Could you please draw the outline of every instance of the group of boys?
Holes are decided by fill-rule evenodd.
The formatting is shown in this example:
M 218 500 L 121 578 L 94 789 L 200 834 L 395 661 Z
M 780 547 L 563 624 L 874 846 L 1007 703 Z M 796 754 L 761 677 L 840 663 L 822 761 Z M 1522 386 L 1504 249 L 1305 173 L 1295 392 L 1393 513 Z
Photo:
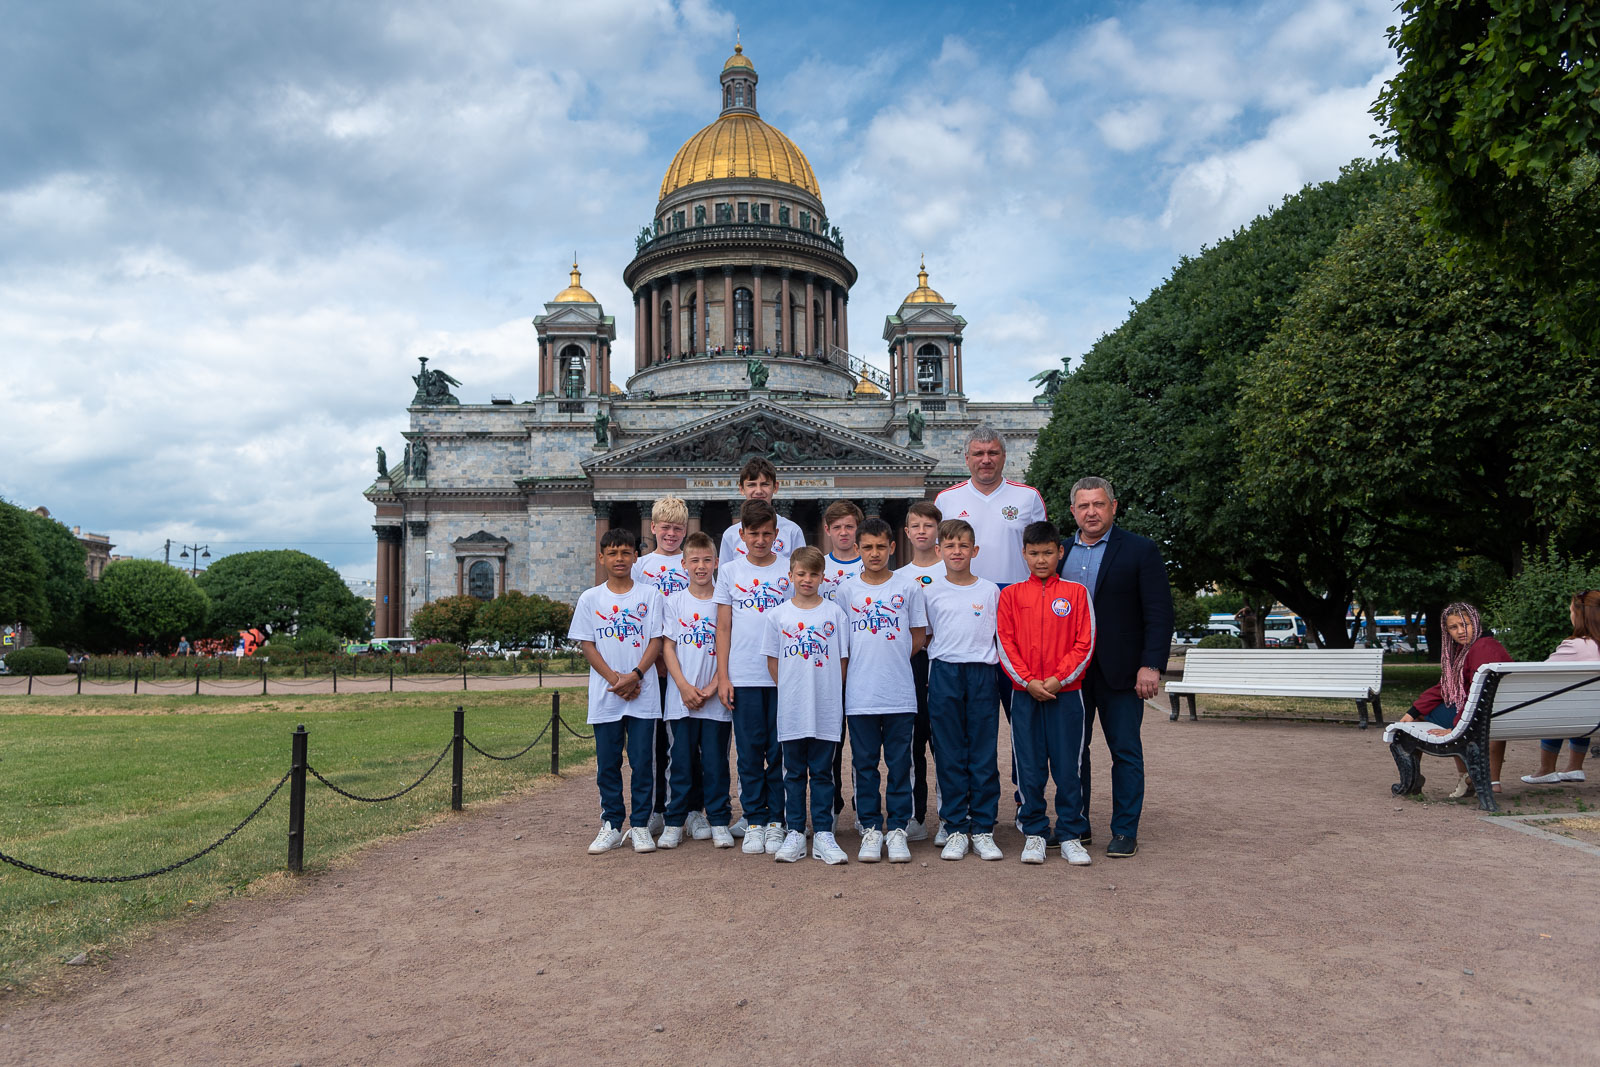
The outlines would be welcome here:
M 1052 835 L 1070 864 L 1091 863 L 1078 839 L 1089 832 L 1078 771 L 1084 715 L 1079 689 L 1094 648 L 1094 610 L 1086 587 L 1058 576 L 1063 550 L 1054 525 L 1034 521 L 1022 534 L 1029 577 L 1004 589 L 970 571 L 981 548 L 968 521 L 944 518 L 931 501 L 911 504 L 904 530 L 914 558 L 892 570 L 895 536 L 888 523 L 840 500 L 823 513 L 828 552 L 806 545 L 801 530 L 772 507 L 778 474 L 767 460 L 754 459 L 739 474 L 743 504 L 720 549 L 704 532 L 688 533 L 685 502 L 664 497 L 652 509 L 653 552 L 636 558 L 636 533 L 612 528 L 601 537 L 598 556 L 606 581 L 580 596 L 570 631 L 590 665 L 588 714 L 595 736 L 602 825 L 588 851 L 597 855 L 629 842 L 637 853 L 678 847 L 686 836 L 731 849 L 742 835 L 742 852 L 792 863 L 810 854 L 831 865 L 849 861 L 833 833 L 841 811 L 842 736 L 849 729 L 860 862 L 910 862 L 909 842 L 927 838 L 926 749 L 933 748 L 943 860 L 1004 858 L 993 836 L 1001 793 L 997 763 L 1000 669 L 1011 684 L 1011 735 L 1025 863 L 1043 863 Z M 734 745 L 742 819 L 731 822 L 729 739 Z M 1056 822 L 1053 835 L 1044 795 L 1048 779 L 1056 784 Z M 624 755 L 632 777 L 626 798 L 621 777 Z

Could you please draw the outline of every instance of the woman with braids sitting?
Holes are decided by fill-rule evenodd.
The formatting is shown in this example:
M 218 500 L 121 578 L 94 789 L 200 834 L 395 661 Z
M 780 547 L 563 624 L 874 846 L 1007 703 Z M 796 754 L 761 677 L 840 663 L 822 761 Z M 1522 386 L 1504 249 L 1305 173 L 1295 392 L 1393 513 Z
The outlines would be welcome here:
M 1429 721 L 1436 726 L 1430 733 L 1439 736 L 1448 735 L 1459 720 L 1475 674 L 1480 666 L 1492 663 L 1509 662 L 1513 659 L 1500 642 L 1485 631 L 1477 609 L 1464 602 L 1455 602 L 1445 607 L 1442 618 L 1446 638 L 1442 643 L 1440 681 L 1419 695 L 1401 722 Z M 1499 777 L 1505 754 L 1505 741 L 1490 741 L 1490 774 L 1494 791 L 1501 792 Z M 1463 761 L 1457 758 L 1459 778 L 1455 790 L 1449 795 L 1452 799 L 1473 795 L 1474 788 Z

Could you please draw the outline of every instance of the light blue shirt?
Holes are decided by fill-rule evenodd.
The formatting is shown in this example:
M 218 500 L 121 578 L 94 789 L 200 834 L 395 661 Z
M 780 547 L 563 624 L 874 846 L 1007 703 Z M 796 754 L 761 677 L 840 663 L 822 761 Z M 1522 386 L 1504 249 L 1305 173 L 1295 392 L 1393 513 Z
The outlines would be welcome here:
M 1062 577 L 1085 586 L 1092 596 L 1095 592 L 1100 567 L 1105 555 L 1105 549 L 1109 541 L 1110 528 L 1105 535 L 1092 545 L 1083 544 L 1080 531 L 1075 533 L 1062 570 Z

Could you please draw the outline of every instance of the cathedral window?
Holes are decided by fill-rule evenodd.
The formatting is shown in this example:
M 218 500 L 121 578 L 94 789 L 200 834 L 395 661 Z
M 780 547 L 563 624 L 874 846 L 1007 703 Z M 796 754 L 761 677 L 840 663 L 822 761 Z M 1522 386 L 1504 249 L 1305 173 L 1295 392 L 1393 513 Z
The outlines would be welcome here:
M 749 222 L 749 204 L 746 202 L 740 202 L 738 205 L 738 221 L 743 222 Z
M 734 290 L 734 344 L 748 349 L 753 343 L 753 302 L 751 290 L 741 287 Z
M 767 203 L 758 204 L 760 221 L 764 223 L 770 223 L 771 219 L 770 209 L 771 205 Z
M 777 311 L 776 318 L 774 336 L 774 351 L 778 353 L 783 353 L 784 321 L 786 309 L 781 306 L 781 298 L 780 305 Z
M 810 344 L 810 350 L 818 355 L 822 354 L 823 320 L 823 311 L 820 301 L 814 301 L 812 308 L 812 336 Z
M 662 302 L 659 335 L 661 339 L 661 357 L 664 361 L 671 353 L 671 338 L 674 325 L 673 310 L 672 303 L 668 300 Z
M 799 214 L 799 227 L 804 230 L 810 230 L 811 226 L 811 217 L 809 211 L 801 211 Z
M 731 222 L 733 209 L 731 204 L 727 203 L 719 203 L 715 205 L 715 214 L 716 222 L 720 223 Z
M 494 568 L 489 562 L 480 560 L 472 564 L 468 572 L 468 585 L 467 594 L 482 601 L 494 600 Z
M 705 205 L 695 205 L 695 226 L 704 226 L 706 221 L 706 210 Z
M 697 325 L 698 321 L 697 308 L 697 297 L 691 293 L 686 300 L 686 307 L 688 311 L 688 333 L 686 349 L 687 354 L 699 351 Z
M 724 108 L 732 107 L 732 90 L 731 86 L 724 86 Z
M 686 222 L 686 213 L 680 210 L 674 213 L 674 228 L 678 230 L 685 228 Z
M 584 350 L 576 345 L 568 345 L 562 349 L 560 356 L 560 364 L 562 368 L 562 394 L 569 399 L 581 398 L 585 392 L 584 384 L 585 358 Z
M 745 105 L 745 92 L 744 83 L 740 82 L 734 83 L 734 98 L 735 106 L 742 107 Z
M 790 209 L 788 205 L 780 205 L 778 210 L 779 224 L 786 227 L 790 225 Z
M 922 345 L 916 352 L 916 381 L 918 391 L 922 393 L 939 393 L 944 392 L 943 355 L 938 346 L 930 343 Z

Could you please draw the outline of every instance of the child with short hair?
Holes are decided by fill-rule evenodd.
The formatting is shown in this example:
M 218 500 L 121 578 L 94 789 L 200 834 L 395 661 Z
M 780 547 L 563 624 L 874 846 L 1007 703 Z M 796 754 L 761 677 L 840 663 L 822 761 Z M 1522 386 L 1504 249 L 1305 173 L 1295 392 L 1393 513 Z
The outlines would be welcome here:
M 862 510 L 850 500 L 839 500 L 828 506 L 823 515 L 824 532 L 827 549 L 824 578 L 818 592 L 826 599 L 834 601 L 837 590 L 844 582 L 860 573 L 863 566 L 857 544 L 857 533 L 864 516 Z
M 893 530 L 885 520 L 873 516 L 860 525 L 859 542 L 864 569 L 841 586 L 835 601 L 850 622 L 850 669 L 846 682 L 845 709 L 852 750 L 853 792 L 863 833 L 858 860 L 877 863 L 886 844 L 890 863 L 910 862 L 907 828 L 913 814 L 911 763 L 916 707 L 911 661 L 925 641 L 927 624 L 922 587 L 914 576 L 888 569 L 893 552 Z M 885 806 L 880 806 L 879 779 L 880 756 L 887 769 Z
M 907 827 L 908 841 L 926 840 L 928 819 L 927 752 L 931 737 L 928 706 L 928 656 L 925 641 L 923 648 L 912 656 L 911 664 L 917 707 L 912 746 L 913 816 Z M 943 517 L 937 505 L 931 501 L 914 501 L 908 507 L 904 530 L 912 552 L 912 559 L 897 569 L 896 573 L 904 573 L 915 580 L 923 591 L 936 580 L 945 577 L 945 568 L 938 552 L 938 529 Z M 935 837 L 935 845 L 942 847 L 945 842 L 945 831 L 940 827 Z
M 832 767 L 843 727 L 843 687 L 850 644 L 849 626 L 838 606 L 818 595 L 825 561 L 820 550 L 803 546 L 790 557 L 789 566 L 794 595 L 768 614 L 764 647 L 768 671 L 779 695 L 777 733 L 782 745 L 787 825 L 788 830 L 774 859 L 793 863 L 806 855 L 805 825 L 809 784 L 813 857 L 831 865 L 848 863 L 848 856 L 835 841 Z
M 1084 707 L 1080 689 L 1095 646 L 1095 625 L 1091 595 L 1082 584 L 1062 579 L 1057 573 L 1064 554 L 1056 527 L 1046 520 L 1029 523 L 1023 531 L 1023 555 L 1031 575 L 1024 581 L 1010 585 L 999 594 L 997 627 L 1001 662 L 1014 688 L 1011 719 L 1012 744 L 1022 801 L 1019 816 L 1025 836 L 1022 863 L 1044 863 L 1050 826 L 1044 793 L 1047 776 L 1055 781 L 1056 835 L 1063 858 L 1073 865 L 1089 865 L 1091 858 L 1079 839 L 1090 830 L 1082 797 L 1081 759 L 1084 725 Z
M 632 821 L 628 836 L 636 853 L 654 852 L 656 845 L 647 826 L 651 813 L 655 721 L 662 717 L 655 663 L 661 649 L 663 606 L 658 590 L 631 577 L 636 557 L 637 535 L 631 529 L 610 529 L 601 537 L 598 556 L 607 581 L 580 594 L 567 636 L 579 642 L 590 667 L 587 721 L 593 729 L 597 763 L 596 778 L 602 805 L 602 827 L 587 851 L 598 855 L 621 844 L 624 818 Z M 621 769 L 625 753 L 630 769 L 631 812 L 625 801 Z
M 746 500 L 760 500 L 770 504 L 778 489 L 778 474 L 772 463 L 763 457 L 756 457 L 745 463 L 738 475 L 739 491 Z M 806 545 L 805 537 L 796 523 L 779 514 L 776 519 L 777 531 L 772 544 L 772 552 L 786 559 L 796 548 Z M 736 522 L 723 532 L 718 563 L 725 564 L 746 553 L 740 532 L 741 524 Z
M 971 573 L 971 561 L 979 552 L 972 526 L 963 519 L 949 519 L 939 526 L 939 547 L 947 575 L 925 587 L 930 642 L 929 703 L 931 731 L 941 803 L 939 813 L 948 837 L 940 858 L 960 861 L 971 848 L 985 861 L 1004 858 L 993 838 L 1000 792 L 996 762 L 999 709 L 996 693 L 996 642 L 998 586 Z
M 665 601 L 688 586 L 688 576 L 683 567 L 682 543 L 687 533 L 688 512 L 686 503 L 678 497 L 668 496 L 657 499 L 652 508 L 650 529 L 655 542 L 655 549 L 636 560 L 632 578 L 654 585 Z M 656 773 L 650 830 L 657 834 L 662 832 L 666 807 L 668 754 L 668 732 L 665 720 L 660 720 L 656 727 Z M 695 819 L 692 828 L 700 839 L 709 836 L 709 827 L 702 829 L 703 819 Z M 666 675 L 663 670 L 660 674 L 661 697 L 665 700 L 668 688 Z M 698 816 L 698 802 L 694 810 Z
M 746 552 L 719 567 L 713 599 L 717 606 L 715 647 L 717 692 L 722 704 L 731 710 L 740 786 L 740 800 L 747 826 L 742 849 L 745 854 L 776 854 L 784 839 L 781 792 L 782 771 L 775 683 L 768 672 L 765 655 L 767 613 L 786 602 L 794 592 L 786 562 L 772 550 L 778 529 L 776 512 L 767 501 L 751 498 L 740 511 L 740 534 Z
M 683 542 L 683 563 L 691 584 L 665 602 L 663 659 L 670 679 L 663 714 L 671 735 L 668 756 L 668 796 L 659 848 L 674 848 L 681 842 L 686 823 L 698 813 L 699 794 L 703 793 L 710 840 L 716 848 L 731 848 L 728 749 L 731 732 L 731 714 L 718 698 L 716 676 L 716 616 L 715 591 L 716 545 L 708 534 L 696 531 Z

